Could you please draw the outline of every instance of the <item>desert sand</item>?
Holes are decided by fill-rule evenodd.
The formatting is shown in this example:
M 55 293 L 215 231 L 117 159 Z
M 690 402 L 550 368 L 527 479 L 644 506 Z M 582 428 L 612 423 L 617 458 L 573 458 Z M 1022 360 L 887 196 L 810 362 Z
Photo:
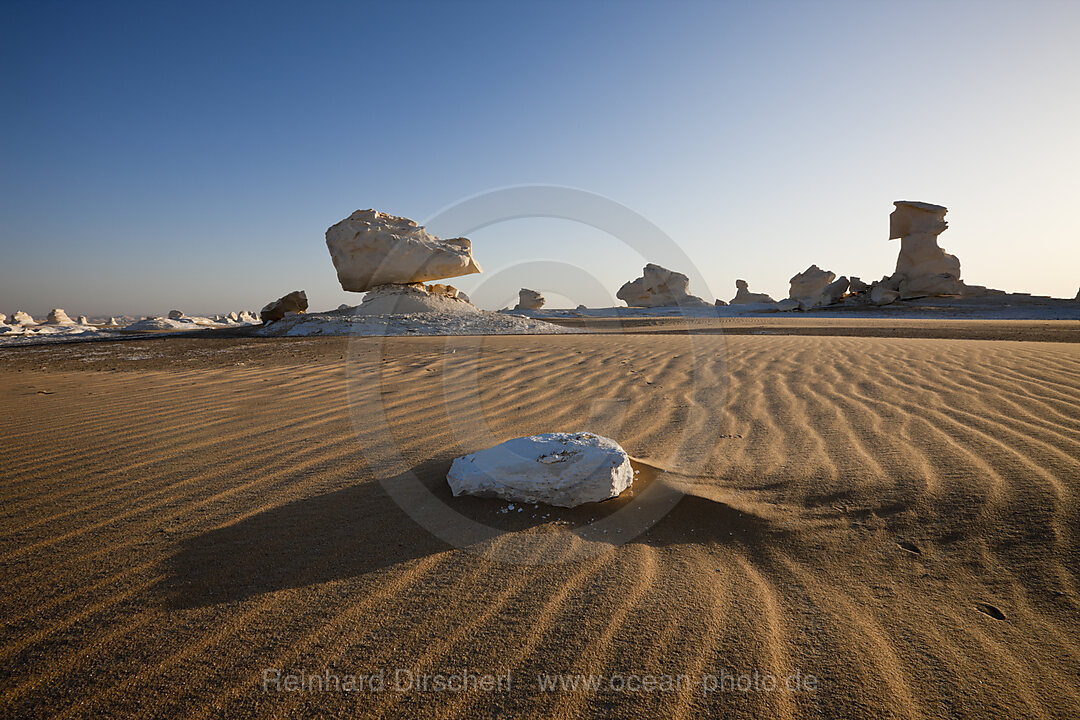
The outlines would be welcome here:
M 687 327 L 653 320 L 607 334 L 493 337 L 357 338 L 176 338 L 4 349 L 0 382 L 2 451 L 0 717 L 37 717 L 694 718 L 1067 718 L 1080 708 L 1080 326 L 1076 322 L 760 321 Z M 444 479 L 453 458 L 505 439 L 555 430 L 587 430 L 615 438 L 637 461 L 636 495 L 589 507 L 508 509 L 505 501 L 452 497 Z M 385 687 L 352 692 L 264 689 L 267 668 L 294 675 L 384 675 Z M 511 690 L 394 690 L 397 669 L 413 674 L 509 674 Z M 647 497 L 668 498 L 673 505 L 638 536 L 587 530 Z M 500 531 L 468 548 L 447 543 L 435 506 Z M 596 675 L 595 686 L 544 690 L 542 675 Z M 418 499 L 409 513 L 395 500 L 403 491 Z M 435 498 L 408 490 L 416 477 Z

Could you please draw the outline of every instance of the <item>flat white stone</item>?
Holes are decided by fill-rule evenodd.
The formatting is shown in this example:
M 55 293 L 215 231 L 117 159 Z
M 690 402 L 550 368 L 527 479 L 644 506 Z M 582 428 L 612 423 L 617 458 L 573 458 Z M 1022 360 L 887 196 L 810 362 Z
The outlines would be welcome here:
M 562 507 L 575 507 L 585 503 L 601 501 L 616 497 L 632 485 L 633 473 L 628 454 L 613 440 L 592 433 L 578 432 L 574 433 L 549 433 L 512 439 L 488 449 L 455 459 L 447 476 L 447 480 L 455 497 L 462 495 L 497 498 L 516 502 L 539 503 Z

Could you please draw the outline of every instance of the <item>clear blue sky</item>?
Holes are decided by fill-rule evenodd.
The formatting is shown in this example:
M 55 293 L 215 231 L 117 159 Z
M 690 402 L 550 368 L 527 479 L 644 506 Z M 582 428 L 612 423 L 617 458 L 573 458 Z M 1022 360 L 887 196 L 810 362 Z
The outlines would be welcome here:
M 626 2 L 582 0 L 575 2 L 211 3 L 4 2 L 0 36 L 0 311 L 43 313 L 55 305 L 83 314 L 207 313 L 252 308 L 295 288 L 306 288 L 316 310 L 360 300 L 338 288 L 322 233 L 355 209 L 371 207 L 423 221 L 466 197 L 504 186 L 538 183 L 575 187 L 609 197 L 648 218 L 676 241 L 708 284 L 698 294 L 731 298 L 737 276 L 781 298 L 791 275 L 812 264 L 873 279 L 892 272 L 898 245 L 885 239 L 893 199 L 925 200 L 950 207 L 943 247 L 961 258 L 965 281 L 1011 290 L 1072 297 L 1080 280 L 1080 2 Z M 474 253 L 489 275 L 538 259 L 570 263 L 592 274 L 609 295 L 650 261 L 615 238 L 567 220 L 501 222 L 473 234 Z M 566 301 L 600 304 L 595 290 Z M 531 284 L 541 290 L 559 285 L 541 274 Z M 481 280 L 474 276 L 456 283 L 468 291 Z

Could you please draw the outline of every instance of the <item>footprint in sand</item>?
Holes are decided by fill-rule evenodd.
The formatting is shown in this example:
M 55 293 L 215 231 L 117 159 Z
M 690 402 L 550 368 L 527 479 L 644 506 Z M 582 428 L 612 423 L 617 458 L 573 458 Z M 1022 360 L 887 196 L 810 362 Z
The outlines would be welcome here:
M 975 608 L 980 612 L 997 620 L 1005 620 L 1006 616 L 1003 611 L 996 607 L 987 603 L 980 602 L 975 604 Z
M 900 548 L 912 554 L 921 555 L 921 550 L 918 546 L 913 543 L 905 541 L 901 541 L 897 543 Z

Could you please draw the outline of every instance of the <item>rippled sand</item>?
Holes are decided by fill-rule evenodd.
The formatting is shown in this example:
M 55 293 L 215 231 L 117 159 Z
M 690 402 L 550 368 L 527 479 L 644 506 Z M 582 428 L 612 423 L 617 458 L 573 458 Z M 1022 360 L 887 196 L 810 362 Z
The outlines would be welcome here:
M 1080 513 L 1080 343 L 731 333 L 455 338 L 157 341 L 6 350 L 0 379 L 2 611 L 0 716 L 299 717 L 901 717 L 1072 717 L 1080 707 Z M 581 428 L 615 437 L 637 460 L 642 474 L 634 497 L 572 512 L 450 496 L 442 478 L 454 457 L 516 435 Z M 312 675 L 386 673 L 384 691 L 332 692 L 262 690 L 267 668 Z M 394 691 L 394 669 L 415 673 L 511 673 L 511 691 Z M 544 691 L 537 675 L 602 675 L 602 688 Z M 649 675 L 687 678 L 679 687 L 619 688 L 618 680 Z M 781 687 L 707 687 L 710 680 L 756 674 Z M 794 672 L 815 677 L 814 687 L 783 688 Z M 654 523 L 639 535 L 631 526 L 639 514 Z

